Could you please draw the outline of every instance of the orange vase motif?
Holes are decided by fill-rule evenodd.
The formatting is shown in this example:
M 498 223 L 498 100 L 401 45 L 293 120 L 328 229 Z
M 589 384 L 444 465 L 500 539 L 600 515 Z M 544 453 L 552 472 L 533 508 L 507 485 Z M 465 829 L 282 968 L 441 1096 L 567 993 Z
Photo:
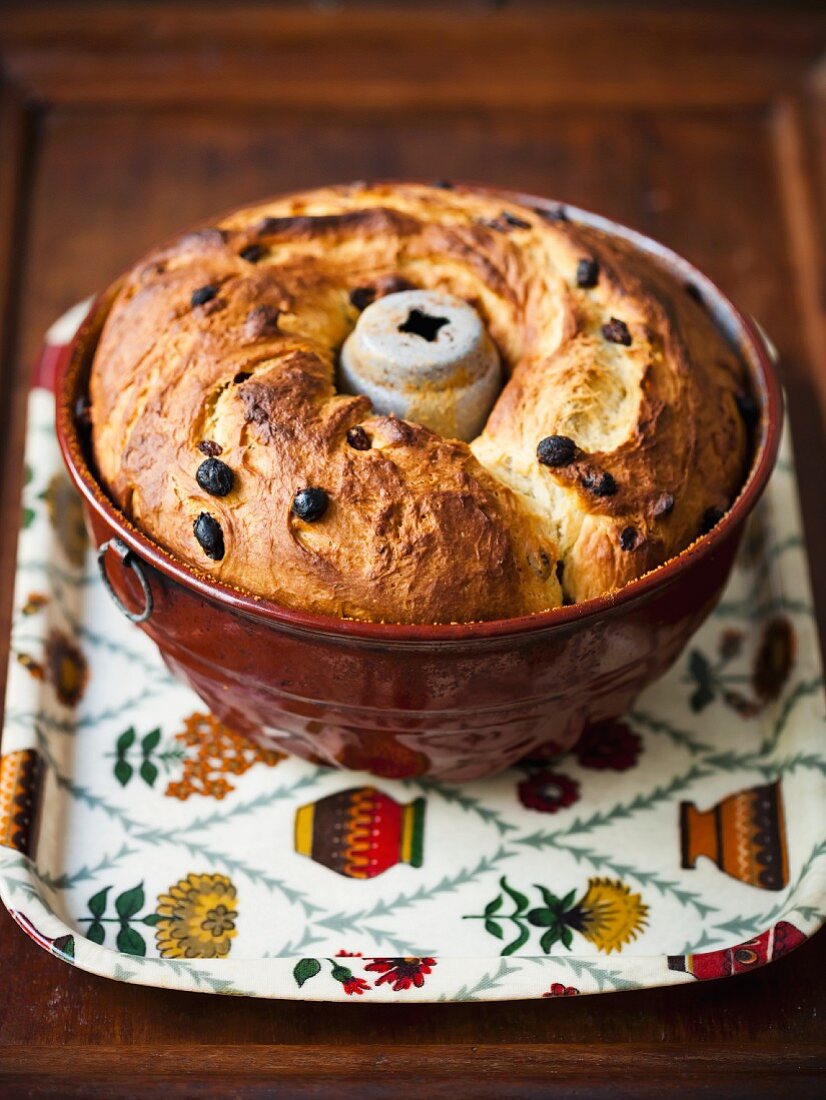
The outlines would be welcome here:
M 785 955 L 805 941 L 807 937 L 788 921 L 781 921 L 750 940 L 732 947 L 713 951 L 668 957 L 669 970 L 689 973 L 700 980 L 713 979 L 747 972 Z
M 768 890 L 782 890 L 788 883 L 788 860 L 781 786 L 778 780 L 771 784 L 755 787 L 729 795 L 706 811 L 699 811 L 693 803 L 681 802 L 680 825 L 683 868 L 694 868 L 698 856 L 706 856 L 727 874 L 746 884 Z
M 345 877 L 363 879 L 375 877 L 401 861 L 416 867 L 421 867 L 425 800 L 420 798 L 407 805 L 400 804 L 391 797 L 372 787 L 360 787 L 339 792 L 297 809 L 295 824 L 295 850 Z
M 43 771 L 43 761 L 36 749 L 24 749 L 4 754 L 0 759 L 0 844 L 16 849 L 26 856 L 33 857 L 36 840 L 36 822 Z

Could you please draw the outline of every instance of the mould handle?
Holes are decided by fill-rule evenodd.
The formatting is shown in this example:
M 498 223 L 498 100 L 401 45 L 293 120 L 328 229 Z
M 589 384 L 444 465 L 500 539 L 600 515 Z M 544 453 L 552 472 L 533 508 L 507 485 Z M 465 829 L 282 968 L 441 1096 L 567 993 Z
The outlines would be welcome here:
M 131 622 L 138 624 L 148 621 L 152 613 L 154 604 L 152 592 L 141 561 L 120 538 L 113 538 L 102 544 L 97 551 L 97 560 L 101 578 L 110 596 L 117 607 Z M 144 609 L 139 613 L 130 611 L 119 598 L 113 587 L 106 568 L 106 554 L 110 548 L 116 553 L 123 567 L 129 568 L 135 573 L 144 595 Z

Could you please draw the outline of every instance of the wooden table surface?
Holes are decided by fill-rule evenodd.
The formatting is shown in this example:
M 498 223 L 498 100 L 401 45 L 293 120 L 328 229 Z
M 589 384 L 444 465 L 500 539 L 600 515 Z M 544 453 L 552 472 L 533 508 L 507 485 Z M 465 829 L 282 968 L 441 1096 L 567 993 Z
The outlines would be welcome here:
M 68 306 L 102 285 L 158 239 L 213 212 L 289 188 L 377 175 L 472 179 L 534 191 L 604 212 L 665 241 L 702 267 L 764 325 L 780 348 L 792 420 L 821 637 L 826 633 L 826 524 L 823 427 L 826 410 L 826 291 L 823 243 L 826 140 L 826 11 L 812 4 L 621 5 L 607 4 L 226 5 L 171 3 L 58 4 L 29 2 L 0 7 L 0 353 L 0 480 L 0 671 L 5 669 L 28 367 L 45 327 Z M 280 1095 L 508 1097 L 561 1096 L 805 1096 L 823 1088 L 826 934 L 765 969 L 733 980 L 619 995 L 520 1003 L 389 1007 L 268 1002 L 161 991 L 118 984 L 69 968 L 28 941 L 3 911 L 0 915 L 0 1096 L 262 1096 Z

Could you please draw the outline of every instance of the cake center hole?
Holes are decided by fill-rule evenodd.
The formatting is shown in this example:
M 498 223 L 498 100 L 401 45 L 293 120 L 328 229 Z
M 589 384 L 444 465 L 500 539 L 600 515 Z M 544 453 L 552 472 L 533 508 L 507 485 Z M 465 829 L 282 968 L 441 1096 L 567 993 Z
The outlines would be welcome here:
M 429 342 L 433 342 L 437 340 L 441 328 L 449 323 L 449 318 L 435 317 L 423 312 L 416 308 L 409 310 L 407 319 L 397 328 L 399 332 L 415 335 L 420 337 Z

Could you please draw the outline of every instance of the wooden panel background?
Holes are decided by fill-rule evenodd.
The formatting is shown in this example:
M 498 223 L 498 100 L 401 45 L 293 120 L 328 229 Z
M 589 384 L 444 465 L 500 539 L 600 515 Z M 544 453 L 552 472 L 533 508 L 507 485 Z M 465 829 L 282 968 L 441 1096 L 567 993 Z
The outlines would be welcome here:
M 98 288 L 160 238 L 216 211 L 289 188 L 370 176 L 462 177 L 530 190 L 604 212 L 665 241 L 699 264 L 764 325 L 781 350 L 801 478 L 801 490 L 822 639 L 826 637 L 826 522 L 823 475 L 826 404 L 826 292 L 823 245 L 826 167 L 826 11 L 813 4 L 373 4 L 349 5 L 133 3 L 26 3 L 0 6 L 0 519 L 0 670 L 5 669 L 27 371 L 44 328 L 65 308 Z M 822 996 L 816 979 L 826 957 L 823 935 L 787 960 L 733 982 L 561 1003 L 376 1008 L 240 1001 L 119 986 L 70 970 L 23 938 L 4 913 L 0 918 L 0 1079 L 14 1095 L 195 1095 L 247 1096 L 311 1094 L 325 1084 L 341 1095 L 432 1094 L 509 1096 L 568 1095 L 761 1095 L 780 1086 L 791 1095 L 810 1095 L 823 1068 Z

